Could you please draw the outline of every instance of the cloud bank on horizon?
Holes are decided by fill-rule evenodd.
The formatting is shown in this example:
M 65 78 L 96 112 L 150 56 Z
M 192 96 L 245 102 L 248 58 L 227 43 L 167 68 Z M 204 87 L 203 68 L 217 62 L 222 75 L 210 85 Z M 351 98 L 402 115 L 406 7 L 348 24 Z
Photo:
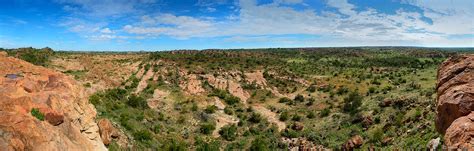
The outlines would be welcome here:
M 316 47 L 339 46 L 417 46 L 440 47 L 474 47 L 474 1 L 470 0 L 367 0 L 363 1 L 347 0 L 178 0 L 54 0 L 48 1 L 34 0 L 8 1 L 4 0 L 0 2 L 0 47 L 23 47 L 27 46 L 40 47 L 50 47 L 63 50 L 153 50 L 176 49 L 237 48 L 276 47 Z

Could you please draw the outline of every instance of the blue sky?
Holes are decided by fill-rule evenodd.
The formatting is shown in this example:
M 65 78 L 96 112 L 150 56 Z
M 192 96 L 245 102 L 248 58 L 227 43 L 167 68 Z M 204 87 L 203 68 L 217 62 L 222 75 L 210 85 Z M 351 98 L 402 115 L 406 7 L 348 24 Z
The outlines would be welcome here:
M 27 47 L 50 47 L 57 50 L 113 50 L 118 51 L 190 49 L 229 48 L 297 47 L 383 46 L 415 46 L 438 47 L 474 47 L 474 1 L 470 0 L 314 0 L 50 0 L 0 0 L 0 47 L 6 48 Z

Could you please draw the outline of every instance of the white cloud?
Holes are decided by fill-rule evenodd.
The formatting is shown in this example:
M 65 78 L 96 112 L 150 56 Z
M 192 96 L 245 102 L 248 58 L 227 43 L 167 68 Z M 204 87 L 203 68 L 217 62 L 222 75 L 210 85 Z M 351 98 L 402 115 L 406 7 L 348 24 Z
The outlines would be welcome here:
M 424 12 L 424 16 L 430 18 L 434 23 L 430 26 L 426 26 L 425 28 L 430 31 L 442 33 L 447 34 L 474 34 L 474 1 L 470 0 L 405 0 L 404 2 L 412 5 L 420 7 Z
M 332 7 L 337 8 L 340 13 L 347 15 L 355 15 L 356 13 L 356 11 L 352 10 L 356 7 L 355 6 L 347 2 L 347 0 L 328 0 L 327 4 Z
M 239 9 L 234 13 L 219 19 L 203 16 L 183 16 L 167 13 L 141 15 L 136 23 L 131 23 L 118 30 L 113 31 L 106 27 L 107 23 L 93 23 L 82 21 L 71 21 L 64 24 L 71 31 L 83 33 L 99 33 L 85 36 L 91 39 L 102 40 L 132 38 L 118 35 L 123 34 L 131 34 L 135 37 L 148 38 L 162 36 L 169 36 L 179 39 L 185 39 L 193 37 L 211 37 L 230 36 L 225 40 L 248 41 L 276 40 L 270 36 L 297 34 L 316 35 L 337 41 L 341 41 L 345 44 L 362 45 L 437 45 L 442 46 L 451 44 L 462 45 L 474 45 L 471 38 L 452 39 L 450 36 L 462 34 L 474 34 L 473 15 L 472 0 L 437 0 L 427 2 L 419 0 L 407 0 L 403 2 L 422 8 L 422 12 L 412 11 L 401 9 L 397 10 L 395 14 L 388 14 L 380 12 L 373 8 L 365 8 L 361 9 L 345 0 L 326 0 L 328 6 L 336 9 L 338 11 L 320 10 L 314 10 L 308 7 L 303 10 L 298 10 L 287 4 L 303 4 L 304 0 L 274 0 L 273 3 L 259 4 L 254 0 L 239 0 L 236 5 Z M 152 3 L 155 1 L 141 1 L 125 6 L 125 0 L 121 0 L 111 6 L 108 10 L 98 11 L 103 5 L 107 5 L 112 2 L 105 0 L 95 4 L 90 0 L 73 0 L 74 7 L 64 8 L 75 12 L 77 5 L 91 13 L 96 14 L 113 16 L 137 11 L 136 6 L 145 3 Z M 229 2 L 225 0 L 214 1 L 210 0 L 200 0 L 196 5 L 205 8 L 209 12 L 215 11 L 214 6 Z M 279 38 L 281 42 L 287 41 L 296 42 L 293 38 L 289 40 Z M 426 22 L 426 17 L 430 18 L 432 23 Z M 329 41 L 323 41 L 329 44 L 336 44 Z
M 213 30 L 214 26 L 214 22 L 208 19 L 200 19 L 188 16 L 177 16 L 170 14 L 161 14 L 153 17 L 147 16 L 143 16 L 141 24 L 135 25 L 128 25 L 124 26 L 123 30 L 129 33 L 138 34 L 142 34 L 152 36 L 167 35 L 182 39 L 186 39 L 190 37 L 195 37 L 198 35 L 203 35 Z
M 113 31 L 108 28 L 102 28 L 104 29 L 100 30 L 101 33 L 106 34 L 110 34 L 115 33 Z

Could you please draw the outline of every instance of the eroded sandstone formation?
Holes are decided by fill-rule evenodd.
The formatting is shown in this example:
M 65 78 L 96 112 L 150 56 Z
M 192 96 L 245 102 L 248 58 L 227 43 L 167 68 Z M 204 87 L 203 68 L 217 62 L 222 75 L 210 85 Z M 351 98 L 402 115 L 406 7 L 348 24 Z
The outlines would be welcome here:
M 474 55 L 465 55 L 459 56 L 452 57 L 443 63 L 438 70 L 438 78 L 437 91 L 438 97 L 436 127 L 439 132 L 443 134 L 445 143 L 448 147 L 459 148 L 472 147 L 474 144 L 474 87 Z
M 61 73 L 14 58 L 6 56 L 5 52 L 0 52 L 0 150 L 106 150 L 106 149 L 100 137 L 98 127 L 95 121 L 96 113 L 94 107 L 90 104 L 82 86 L 78 84 L 72 79 Z M 35 108 L 35 114 L 31 111 Z

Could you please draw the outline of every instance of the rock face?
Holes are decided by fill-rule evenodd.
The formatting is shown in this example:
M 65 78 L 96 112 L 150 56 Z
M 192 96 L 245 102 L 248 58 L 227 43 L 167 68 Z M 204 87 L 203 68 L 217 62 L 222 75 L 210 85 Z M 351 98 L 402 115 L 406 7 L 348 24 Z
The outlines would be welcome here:
M 467 148 L 473 149 L 474 141 L 474 112 L 473 112 L 467 116 L 464 116 L 455 120 L 451 125 L 446 131 L 445 138 L 445 142 L 449 147 L 458 148 L 462 149 Z
M 472 139 L 474 136 L 474 113 L 471 112 L 474 111 L 474 55 L 466 55 L 462 56 L 456 56 L 449 59 L 441 65 L 438 71 L 438 76 L 437 93 L 438 97 L 436 127 L 439 132 L 445 134 L 444 139 L 448 147 L 462 147 L 474 145 L 474 140 Z
M 95 121 L 96 112 L 93 106 L 89 103 L 86 95 L 84 95 L 84 89 L 73 80 L 65 75 L 15 58 L 0 55 L 0 150 L 102 150 L 106 150 L 99 135 L 98 127 Z M 33 108 L 36 112 L 31 112 Z

